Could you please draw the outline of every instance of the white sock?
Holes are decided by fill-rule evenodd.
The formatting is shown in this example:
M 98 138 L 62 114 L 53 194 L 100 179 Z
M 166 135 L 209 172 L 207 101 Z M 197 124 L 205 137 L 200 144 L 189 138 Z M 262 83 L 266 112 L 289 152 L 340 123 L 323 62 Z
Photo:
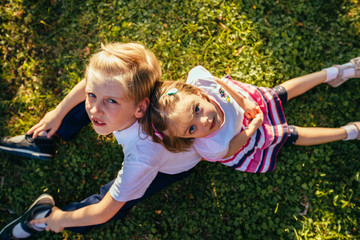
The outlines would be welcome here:
M 31 236 L 31 234 L 23 230 L 22 226 L 21 228 L 21 223 L 18 223 L 13 229 L 12 234 L 15 238 L 19 238 L 19 239 L 23 238 L 27 238 Z M 38 231 L 42 231 L 46 228 L 46 224 L 42 223 L 43 224 L 36 224 L 32 225 L 34 229 Z M 45 210 L 47 211 L 43 211 L 35 215 L 36 216 L 32 219 L 39 219 L 43 218 L 47 215 L 50 210 Z
M 32 219 L 38 219 L 45 218 L 48 213 L 51 210 L 45 210 L 47 211 L 43 211 L 35 215 L 36 216 Z M 46 227 L 47 225 L 44 223 L 40 223 L 42 224 L 36 224 L 32 225 L 35 230 L 39 231 L 43 231 Z
M 347 133 L 347 138 L 342 140 L 345 140 L 343 141 L 348 140 L 353 140 L 357 138 L 359 133 L 359 132 L 358 128 L 354 125 L 348 125 L 340 127 L 344 129 L 345 129 Z
M 31 236 L 31 234 L 27 232 L 25 232 L 22 228 L 20 223 L 18 223 L 13 229 L 12 234 L 15 238 L 19 239 L 23 238 L 27 238 Z
M 339 71 L 336 67 L 331 67 L 324 69 L 327 73 L 327 77 L 326 78 L 325 83 L 334 79 L 337 78 Z M 342 79 L 346 79 L 353 78 L 355 75 L 355 68 L 354 68 L 352 63 L 348 62 L 350 63 L 343 64 L 342 66 L 351 66 L 353 67 L 344 70 L 343 73 Z
M 39 133 L 39 136 L 43 136 L 46 137 L 48 133 L 47 131 L 43 131 Z

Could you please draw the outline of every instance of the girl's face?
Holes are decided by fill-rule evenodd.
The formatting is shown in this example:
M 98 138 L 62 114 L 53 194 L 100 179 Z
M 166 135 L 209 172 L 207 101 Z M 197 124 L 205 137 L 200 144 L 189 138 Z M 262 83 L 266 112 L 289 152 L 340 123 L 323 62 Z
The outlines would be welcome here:
M 85 105 L 87 113 L 92 122 L 93 125 L 96 132 L 101 135 L 106 135 L 118 130 L 122 130 L 131 126 L 137 119 L 139 111 L 139 107 L 135 106 L 135 102 L 126 98 L 124 87 L 119 83 L 108 82 L 101 79 L 88 79 L 87 82 L 85 91 L 86 95 L 86 101 Z
M 185 95 L 187 96 L 182 95 L 180 101 L 176 104 L 181 104 L 181 109 L 185 110 L 180 115 L 183 121 L 179 120 L 181 122 L 172 123 L 170 131 L 178 137 L 187 138 L 202 138 L 207 136 L 219 129 L 223 121 L 223 114 L 219 107 L 215 103 L 210 102 L 199 94 Z

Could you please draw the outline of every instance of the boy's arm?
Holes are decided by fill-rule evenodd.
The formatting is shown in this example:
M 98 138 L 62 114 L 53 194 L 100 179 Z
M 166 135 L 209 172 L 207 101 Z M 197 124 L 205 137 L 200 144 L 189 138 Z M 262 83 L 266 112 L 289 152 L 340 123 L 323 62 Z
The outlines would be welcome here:
M 240 132 L 240 133 L 233 137 L 234 138 L 230 141 L 228 150 L 227 154 L 222 158 L 225 159 L 229 157 L 230 157 L 238 152 L 242 146 L 246 143 L 262 124 L 264 119 L 263 118 L 263 114 L 259 107 L 256 108 L 257 113 L 248 126 L 248 128 Z
M 84 78 L 75 86 L 57 106 L 56 108 L 46 113 L 44 117 L 26 133 L 29 134 L 33 134 L 33 138 L 36 138 L 41 132 L 49 130 L 47 137 L 49 138 L 57 131 L 60 126 L 63 119 L 69 111 L 81 102 L 85 100 L 86 96 L 85 95 L 85 91 L 86 83 Z
M 223 81 L 218 78 L 215 77 L 215 81 L 227 91 L 231 96 L 237 102 L 241 108 L 243 108 L 245 112 L 244 115 L 247 119 L 253 119 L 257 113 L 256 108 L 258 105 L 254 102 L 248 99 L 247 99 Z
M 51 214 L 47 217 L 42 219 L 32 220 L 29 224 L 35 224 L 46 223 L 47 225 L 46 230 L 48 231 L 61 232 L 64 228 L 69 227 L 91 226 L 104 223 L 111 219 L 123 206 L 127 202 L 121 202 L 114 200 L 108 192 L 100 202 L 72 211 L 63 211 L 56 207 L 53 208 Z

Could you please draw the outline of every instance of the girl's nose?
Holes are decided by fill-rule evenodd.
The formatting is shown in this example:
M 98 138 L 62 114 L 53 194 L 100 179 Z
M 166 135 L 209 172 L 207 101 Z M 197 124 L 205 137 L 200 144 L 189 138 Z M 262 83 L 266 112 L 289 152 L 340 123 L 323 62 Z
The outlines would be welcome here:
M 206 126 L 208 123 L 208 117 L 207 116 L 203 116 L 200 118 L 200 122 L 202 126 Z

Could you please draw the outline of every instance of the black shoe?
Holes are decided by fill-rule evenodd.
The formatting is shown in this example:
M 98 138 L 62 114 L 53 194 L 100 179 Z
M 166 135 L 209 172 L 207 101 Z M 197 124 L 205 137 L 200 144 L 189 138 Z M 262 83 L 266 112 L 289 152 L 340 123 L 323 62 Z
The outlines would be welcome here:
M 54 145 L 53 139 L 49 139 L 44 136 L 39 136 L 33 140 L 32 135 L 20 135 L 13 137 L 5 137 L 1 138 L 0 143 L 0 150 L 14 154 L 42 160 L 50 160 L 53 156 L 54 150 L 53 143 Z
M 48 194 L 42 194 L 39 198 L 35 200 L 35 201 L 25 213 L 4 227 L 0 232 L 0 240 L 8 240 L 15 239 L 12 233 L 13 229 L 16 225 L 20 223 L 22 229 L 30 234 L 35 234 L 39 232 L 40 231 L 36 230 L 29 222 L 34 219 L 33 218 L 36 214 L 44 211 L 51 210 L 54 205 L 55 207 L 55 203 L 52 197 Z

